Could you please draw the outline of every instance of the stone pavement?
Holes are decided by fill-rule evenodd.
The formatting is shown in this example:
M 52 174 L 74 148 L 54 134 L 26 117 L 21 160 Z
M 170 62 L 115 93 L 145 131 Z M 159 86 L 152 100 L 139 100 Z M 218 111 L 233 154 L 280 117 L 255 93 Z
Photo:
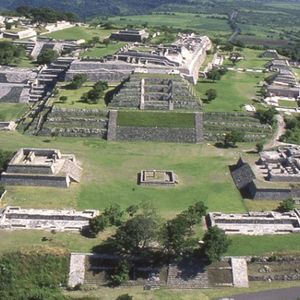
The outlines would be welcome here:
M 233 279 L 233 283 L 234 287 L 249 287 L 248 279 L 247 264 L 246 260 L 242 258 L 233 258 L 232 256 L 231 261 L 232 271 Z
M 70 262 L 70 267 L 68 285 L 70 287 L 74 287 L 79 284 L 83 284 L 84 283 L 85 269 L 85 259 L 86 255 L 81 253 L 71 253 Z

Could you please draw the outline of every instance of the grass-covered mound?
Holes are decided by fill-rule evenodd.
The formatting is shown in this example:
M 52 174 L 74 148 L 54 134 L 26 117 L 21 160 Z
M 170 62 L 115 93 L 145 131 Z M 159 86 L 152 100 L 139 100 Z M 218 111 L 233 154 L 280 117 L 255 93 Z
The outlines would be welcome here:
M 19 251 L 3 254 L 0 258 L 0 299 L 11 300 L 45 299 L 49 300 L 53 299 L 57 300 L 64 299 L 58 287 L 66 286 L 69 266 L 69 255 L 64 251 L 58 249 L 44 248 L 39 248 L 37 249 L 28 251 L 26 250 Z
M 195 117 L 194 113 L 185 113 L 163 112 L 155 112 L 119 111 L 118 114 L 118 120 L 117 122 L 118 126 L 144 127 L 149 127 L 170 128 L 195 128 Z

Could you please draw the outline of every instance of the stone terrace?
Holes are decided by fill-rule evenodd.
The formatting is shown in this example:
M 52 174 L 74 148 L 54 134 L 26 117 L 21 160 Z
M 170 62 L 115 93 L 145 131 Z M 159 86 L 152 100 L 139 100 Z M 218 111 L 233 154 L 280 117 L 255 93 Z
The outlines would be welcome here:
M 70 154 L 61 154 L 59 150 L 55 149 L 45 149 L 25 148 L 18 151 L 9 163 L 6 171 L 1 174 L 1 179 L 0 183 L 4 185 L 18 185 L 41 186 L 64 187 L 69 187 L 71 181 L 76 182 L 80 181 L 82 170 L 80 166 L 76 163 L 75 156 Z
M 175 110 L 179 109 L 196 110 L 201 110 L 200 102 L 195 95 L 187 82 L 183 80 L 178 76 L 149 75 L 136 74 L 131 76 L 129 81 L 123 82 L 120 87 L 117 88 L 118 93 L 114 95 L 114 96 L 109 106 L 124 108 L 138 108 L 142 110 Z
M 294 212 L 283 213 L 273 212 L 251 212 L 243 214 L 225 214 L 218 212 L 212 212 L 208 214 L 207 218 L 207 222 L 208 226 L 217 226 L 223 230 L 224 230 L 226 234 L 236 234 L 253 235 L 276 234 L 286 234 L 291 233 L 300 232 L 300 218 L 299 211 L 295 210 Z
M 26 103 L 30 101 L 30 94 L 31 86 L 37 76 L 37 72 L 33 71 L 30 69 L 25 69 L 9 67 L 0 66 L 0 102 L 17 103 L 21 102 L 22 103 Z
M 57 210 L 35 209 L 25 209 L 18 207 L 8 206 L 0 211 L 0 229 L 28 229 L 49 230 L 68 231 L 73 230 L 77 231 L 89 226 L 89 220 L 93 218 L 99 214 L 99 212 L 95 210 L 86 210 L 82 211 L 68 210 Z

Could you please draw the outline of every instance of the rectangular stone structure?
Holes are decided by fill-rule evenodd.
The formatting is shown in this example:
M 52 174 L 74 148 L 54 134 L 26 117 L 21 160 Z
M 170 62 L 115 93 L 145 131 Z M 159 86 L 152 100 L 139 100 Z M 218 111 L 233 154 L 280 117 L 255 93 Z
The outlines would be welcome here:
M 14 230 L 15 229 L 27 229 L 66 231 L 76 231 L 81 230 L 89 225 L 89 219 L 96 217 L 100 212 L 96 210 L 86 210 L 82 211 L 68 210 L 58 210 L 36 209 L 24 209 L 20 207 L 8 206 L 0 211 L 0 229 Z
M 172 171 L 156 170 L 142 170 L 139 175 L 139 183 L 142 185 L 148 185 L 169 186 L 174 186 L 177 182 L 177 178 L 176 174 Z
M 21 148 L 15 155 L 8 164 L 6 171 L 2 173 L 0 183 L 4 185 L 18 185 L 39 186 L 62 187 L 69 187 L 71 182 L 80 182 L 82 172 L 82 168 L 77 163 L 74 155 L 70 154 L 62 154 L 58 149 Z
M 296 208 L 295 210 L 290 212 L 284 213 L 272 212 L 274 211 L 266 212 L 252 212 L 241 214 L 224 214 L 220 212 L 213 212 L 209 213 L 206 219 L 208 227 L 217 226 L 221 229 L 225 231 L 226 234 L 260 235 L 269 234 L 284 234 L 295 233 L 300 232 L 300 218 L 299 212 Z

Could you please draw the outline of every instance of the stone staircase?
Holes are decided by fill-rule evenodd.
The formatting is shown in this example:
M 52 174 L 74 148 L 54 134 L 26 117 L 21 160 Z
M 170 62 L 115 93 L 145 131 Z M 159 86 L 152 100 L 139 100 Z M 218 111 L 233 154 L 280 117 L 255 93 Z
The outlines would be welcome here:
M 71 179 L 72 180 L 76 182 L 80 182 L 80 180 L 82 173 L 82 168 L 77 165 L 73 162 L 69 160 L 66 160 L 65 162 L 62 170 L 67 174 L 68 174 Z
M 166 77 L 150 77 L 145 75 L 145 77 L 139 75 L 133 74 L 127 82 L 120 86 L 117 94 L 113 98 L 111 102 L 112 107 L 140 108 L 142 110 L 169 110 L 178 109 L 201 110 L 200 102 L 189 85 L 179 77 L 171 77 L 166 75 Z
M 184 265 L 180 268 L 179 265 L 169 265 L 168 271 L 167 286 L 171 288 L 184 289 L 190 289 L 209 288 L 209 282 L 207 270 L 204 267 L 204 265 L 195 263 L 195 264 Z

